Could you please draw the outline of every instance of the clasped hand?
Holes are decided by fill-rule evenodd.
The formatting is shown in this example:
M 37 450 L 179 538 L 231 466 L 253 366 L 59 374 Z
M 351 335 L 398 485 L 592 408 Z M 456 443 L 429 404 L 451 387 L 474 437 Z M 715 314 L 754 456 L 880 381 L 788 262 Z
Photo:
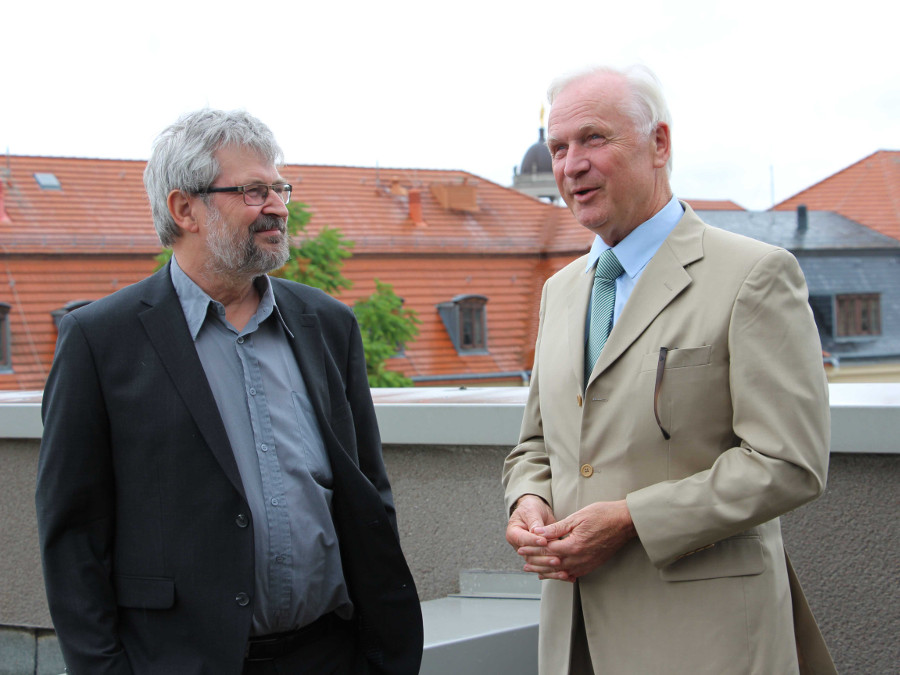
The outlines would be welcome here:
M 534 495 L 525 495 L 519 501 L 510 518 L 506 533 L 507 540 L 525 560 L 524 571 L 538 573 L 539 579 L 552 579 L 572 582 L 602 565 L 636 534 L 625 500 L 613 502 L 595 502 L 558 522 L 546 502 Z

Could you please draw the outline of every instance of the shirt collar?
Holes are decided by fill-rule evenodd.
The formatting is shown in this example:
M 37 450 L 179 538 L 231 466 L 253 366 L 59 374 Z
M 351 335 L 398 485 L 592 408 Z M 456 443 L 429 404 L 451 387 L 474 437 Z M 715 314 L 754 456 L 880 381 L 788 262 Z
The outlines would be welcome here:
M 211 307 L 213 311 L 224 318 L 224 306 L 219 302 L 213 299 L 188 276 L 181 268 L 173 254 L 170 267 L 170 275 L 186 319 L 192 339 L 196 340 Z M 271 281 L 267 275 L 262 275 L 253 280 L 261 299 L 254 318 L 257 326 L 274 313 L 288 334 L 293 338 L 293 335 L 285 323 L 275 300 Z M 256 327 L 248 324 L 247 328 L 251 330 Z
M 616 256 L 628 276 L 634 278 L 647 264 L 683 216 L 685 210 L 674 195 L 665 206 L 651 218 L 638 226 L 613 248 Z M 597 234 L 588 255 L 585 272 L 592 272 L 601 254 L 610 247 Z

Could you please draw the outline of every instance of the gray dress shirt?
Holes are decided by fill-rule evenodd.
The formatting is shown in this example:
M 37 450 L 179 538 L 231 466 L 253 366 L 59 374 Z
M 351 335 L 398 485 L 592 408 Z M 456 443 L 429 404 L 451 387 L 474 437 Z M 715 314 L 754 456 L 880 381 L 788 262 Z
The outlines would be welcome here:
M 331 513 L 332 470 L 300 370 L 289 344 L 293 337 L 277 307 L 269 278 L 264 275 L 254 281 L 261 298 L 257 312 L 240 332 L 226 320 L 224 306 L 210 297 L 183 272 L 173 256 L 170 274 L 231 444 L 253 518 L 255 553 L 255 598 L 251 635 L 263 635 L 297 629 L 334 610 L 344 618 L 352 617 L 352 607 L 344 580 L 337 537 Z

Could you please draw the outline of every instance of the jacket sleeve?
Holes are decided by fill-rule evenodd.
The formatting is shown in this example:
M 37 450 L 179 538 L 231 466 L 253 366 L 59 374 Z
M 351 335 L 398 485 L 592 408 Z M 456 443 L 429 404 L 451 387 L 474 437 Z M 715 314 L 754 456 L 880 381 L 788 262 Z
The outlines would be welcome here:
M 523 494 L 533 494 L 540 497 L 553 508 L 550 463 L 544 440 L 540 404 L 540 378 L 538 364 L 544 323 L 545 307 L 547 300 L 547 283 L 544 284 L 540 305 L 538 335 L 535 347 L 535 355 L 528 395 L 519 437 L 519 442 L 506 458 L 503 470 L 502 480 L 505 491 L 507 514 L 511 513 L 513 505 Z
M 106 410 L 96 368 L 95 356 L 75 316 L 69 315 L 61 322 L 54 364 L 45 387 L 42 410 L 44 428 L 39 459 L 36 492 L 37 517 L 46 591 L 51 615 L 69 673 L 108 673 L 127 674 L 133 672 L 117 635 L 117 605 L 111 579 L 113 537 L 115 525 L 114 475 Z
M 780 248 L 762 257 L 745 277 L 734 303 L 728 331 L 729 359 L 729 391 L 733 412 L 732 426 L 739 444 L 722 452 L 710 468 L 683 479 L 658 483 L 628 494 L 627 503 L 642 544 L 656 567 L 666 566 L 682 556 L 774 518 L 819 496 L 825 487 L 829 453 L 830 429 L 827 383 L 821 359 L 821 345 L 808 301 L 806 284 L 796 258 Z

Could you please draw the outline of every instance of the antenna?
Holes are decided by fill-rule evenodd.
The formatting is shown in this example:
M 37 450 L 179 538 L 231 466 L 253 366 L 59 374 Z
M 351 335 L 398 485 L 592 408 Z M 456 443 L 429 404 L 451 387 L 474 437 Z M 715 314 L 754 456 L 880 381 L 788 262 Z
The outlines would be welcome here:
M 770 164 L 770 195 L 771 205 L 774 206 L 775 204 L 775 188 L 774 169 L 774 165 Z

